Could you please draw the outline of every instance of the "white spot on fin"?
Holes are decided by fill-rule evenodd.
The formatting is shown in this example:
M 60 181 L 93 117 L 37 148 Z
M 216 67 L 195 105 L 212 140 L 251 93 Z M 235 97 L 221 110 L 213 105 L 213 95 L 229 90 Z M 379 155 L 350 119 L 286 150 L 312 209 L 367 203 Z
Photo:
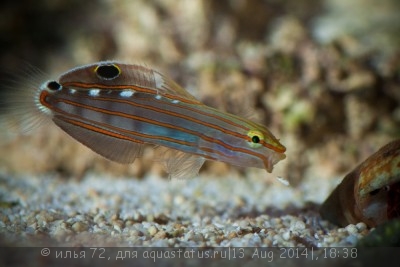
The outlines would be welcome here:
M 157 94 L 155 97 L 158 101 L 159 100 L 163 97 L 162 96 Z
M 124 90 L 120 92 L 120 96 L 126 98 L 128 98 L 134 95 L 135 91 L 127 89 L 128 90 Z
M 69 89 L 70 94 L 75 94 L 77 90 L 75 89 Z
M 89 91 L 89 95 L 92 96 L 98 96 L 100 92 L 100 89 L 92 89 L 90 90 Z
M 171 103 L 176 104 L 180 102 L 179 100 L 175 99 L 171 101 Z

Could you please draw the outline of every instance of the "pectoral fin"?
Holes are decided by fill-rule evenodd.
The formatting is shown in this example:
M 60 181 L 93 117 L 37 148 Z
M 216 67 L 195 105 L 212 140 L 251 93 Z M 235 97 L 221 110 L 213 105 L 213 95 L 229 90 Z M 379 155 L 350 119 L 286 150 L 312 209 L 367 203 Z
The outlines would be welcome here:
M 205 160 L 205 158 L 195 155 L 188 154 L 183 152 L 168 148 L 162 147 L 157 148 L 160 158 L 163 163 L 170 178 L 174 178 L 185 179 L 192 178 L 198 175 L 199 170 L 203 164 Z

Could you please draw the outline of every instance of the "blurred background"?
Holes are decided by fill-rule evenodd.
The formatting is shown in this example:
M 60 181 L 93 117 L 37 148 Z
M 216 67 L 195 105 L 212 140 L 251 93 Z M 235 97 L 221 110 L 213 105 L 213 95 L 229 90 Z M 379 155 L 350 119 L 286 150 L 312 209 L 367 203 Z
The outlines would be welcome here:
M 287 159 L 276 166 L 274 174 L 287 178 L 294 185 L 335 182 L 383 145 L 400 135 L 400 2 L 396 0 L 358 0 L 292 1 L 270 0 L 261 1 L 235 0 L 225 1 L 203 0 L 100 0 L 94 1 L 66 0 L 11 1 L 3 0 L 0 11 L 0 68 L 17 73 L 26 63 L 37 67 L 54 78 L 73 67 L 98 61 L 114 59 L 130 63 L 137 63 L 152 67 L 169 76 L 208 105 L 237 114 L 251 113 L 256 120 L 268 126 L 287 148 Z M 28 173 L 49 173 L 79 179 L 88 172 L 102 172 L 110 175 L 141 178 L 150 173 L 164 175 L 161 166 L 153 162 L 153 149 L 146 150 L 143 157 L 131 165 L 120 165 L 103 159 L 53 126 L 40 129 L 29 135 L 12 134 L 4 123 L 0 145 L 0 171 L 13 174 Z M 216 162 L 207 162 L 199 174 L 223 177 L 233 174 L 266 176 L 263 170 L 241 169 Z M 1 80 L 7 80 L 8 76 L 2 73 Z

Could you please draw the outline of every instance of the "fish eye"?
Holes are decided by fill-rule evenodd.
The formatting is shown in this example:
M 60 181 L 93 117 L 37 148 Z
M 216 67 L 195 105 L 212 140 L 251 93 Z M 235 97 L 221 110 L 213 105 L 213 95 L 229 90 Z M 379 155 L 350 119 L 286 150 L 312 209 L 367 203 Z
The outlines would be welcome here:
M 261 131 L 255 130 L 250 130 L 247 134 L 247 135 L 250 139 L 249 145 L 254 148 L 257 148 L 262 146 L 261 142 L 264 138 L 264 136 Z
M 259 143 L 260 141 L 260 140 L 259 136 L 255 135 L 253 137 L 252 135 L 251 141 L 254 143 Z
M 120 69 L 117 65 L 113 64 L 104 64 L 102 65 L 98 65 L 95 69 L 94 71 L 100 79 L 107 80 L 112 80 L 116 78 L 121 74 L 121 70 Z
M 59 83 L 55 81 L 49 81 L 46 86 L 47 88 L 48 89 L 52 91 L 57 91 L 61 89 L 62 87 L 63 86 Z

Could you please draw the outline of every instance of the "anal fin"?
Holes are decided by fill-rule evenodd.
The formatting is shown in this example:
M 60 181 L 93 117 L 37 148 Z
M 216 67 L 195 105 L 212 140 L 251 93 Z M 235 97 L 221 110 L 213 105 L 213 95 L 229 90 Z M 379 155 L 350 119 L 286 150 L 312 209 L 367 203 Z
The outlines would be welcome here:
M 95 126 L 79 121 L 69 119 L 59 116 L 55 116 L 53 119 L 54 123 L 75 139 L 95 152 L 112 161 L 125 164 L 132 163 L 137 157 L 141 156 L 143 146 L 143 142 L 136 140 L 128 140 L 119 138 L 109 135 L 90 129 L 84 127 L 84 125 L 88 125 L 95 129 Z M 99 129 L 102 130 L 102 128 L 96 127 Z

